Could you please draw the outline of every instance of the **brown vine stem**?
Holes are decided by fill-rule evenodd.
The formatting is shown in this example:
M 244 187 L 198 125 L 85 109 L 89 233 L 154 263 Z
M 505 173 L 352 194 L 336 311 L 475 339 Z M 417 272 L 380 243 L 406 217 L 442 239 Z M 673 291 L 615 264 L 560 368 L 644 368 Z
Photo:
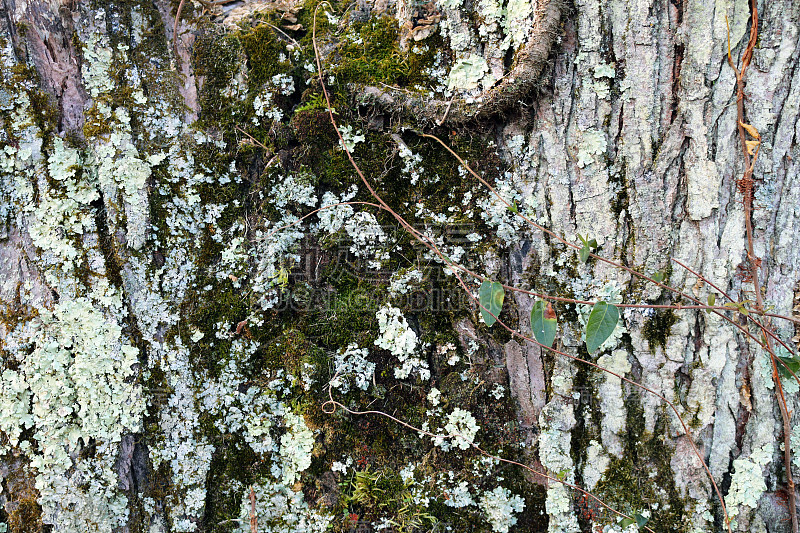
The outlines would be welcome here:
M 716 307 L 703 305 L 700 300 L 677 289 L 665 284 L 631 268 L 593 253 L 588 255 L 607 264 L 628 272 L 634 276 L 653 283 L 662 288 L 697 304 L 694 308 L 710 310 L 734 326 L 759 345 L 763 344 L 747 330 L 747 328 L 721 313 Z M 474 171 L 461 157 L 439 138 L 434 135 L 416 132 L 420 136 L 434 139 L 456 158 L 465 169 L 485 186 L 516 215 L 532 226 L 569 247 L 580 249 L 578 245 L 571 243 L 556 233 L 532 221 L 518 210 L 510 209 L 512 205 L 506 200 L 483 178 Z M 793 351 L 768 328 L 761 328 L 765 335 L 774 338 L 791 352 Z M 510 286 L 502 285 L 506 289 L 531 294 L 537 294 Z M 790 371 L 800 385 L 800 380 L 782 360 L 778 359 L 781 364 Z M 541 295 L 540 297 L 556 300 L 571 301 L 572 299 L 552 297 Z M 674 305 L 667 308 L 678 309 L 691 308 L 692 306 Z M 487 279 L 486 277 L 478 275 L 461 268 L 463 270 L 480 279 Z M 633 307 L 638 304 L 622 304 L 618 307 Z M 658 308 L 658 305 L 642 305 L 642 307 Z M 704 281 L 709 282 L 700 275 L 690 270 L 694 274 Z M 763 314 L 763 307 L 752 311 Z M 753 317 L 748 318 L 760 325 Z M 763 345 L 767 350 L 769 346 Z M 727 296 L 732 302 L 734 300 Z M 726 310 L 731 308 L 722 308 Z
M 257 533 L 258 525 L 256 510 L 256 498 L 254 490 L 250 485 L 249 498 L 251 506 L 249 512 L 250 524 L 251 533 Z
M 745 164 L 745 169 L 742 177 L 737 183 L 737 187 L 742 194 L 745 214 L 745 226 L 747 241 L 746 253 L 756 299 L 756 309 L 763 311 L 764 305 L 759 278 L 760 259 L 756 257 L 753 247 L 753 229 L 752 224 L 754 188 L 755 184 L 753 177 L 754 167 L 759 151 L 758 143 L 752 151 L 748 145 L 746 133 L 750 133 L 746 127 L 744 103 L 745 76 L 757 42 L 758 28 L 758 12 L 756 0 L 751 0 L 751 25 L 749 39 L 741 60 L 741 68 L 737 68 L 732 58 L 730 46 L 730 35 L 728 30 L 728 62 L 735 74 L 736 82 L 737 114 L 737 128 Z M 767 332 L 769 328 L 769 317 L 767 317 L 766 324 L 760 325 L 771 360 L 773 371 L 773 379 L 776 385 L 777 397 L 783 423 L 784 459 L 789 499 L 789 509 L 793 533 L 798 533 L 798 523 L 795 485 L 791 469 L 791 453 L 790 440 L 791 434 L 790 415 L 778 369 L 772 338 Z
M 384 206 L 370 202 L 360 201 L 348 201 L 328 205 L 318 208 L 299 218 L 293 222 L 274 229 L 262 238 L 266 239 L 279 232 L 297 225 L 306 219 L 319 212 L 339 206 L 348 205 L 364 205 L 383 210 L 387 210 Z M 724 306 L 684 305 L 627 304 L 615 304 L 616 307 L 625 308 L 661 308 L 682 310 L 687 309 L 715 311 L 728 311 L 732 309 Z M 554 296 L 521 289 L 512 286 L 502 285 L 504 288 L 540 298 L 569 303 L 594 306 L 598 301 L 587 301 Z M 728 299 L 734 301 L 728 294 L 698 273 L 677 259 L 673 258 L 674 261 L 705 283 L 710 285 Z M 449 262 L 448 266 L 458 269 L 480 280 L 489 279 L 455 263 Z M 800 379 L 786 362 L 778 360 L 800 385 Z M 431 246 L 427 243 L 423 242 L 428 247 L 445 259 L 438 249 Z M 776 340 L 789 351 L 791 351 L 780 338 L 775 336 Z M 758 340 L 742 328 L 745 334 L 749 335 L 751 339 L 763 346 Z M 757 325 L 761 328 L 761 324 L 756 321 Z
M 673 258 L 672 260 L 691 273 L 704 283 L 708 284 L 723 295 L 727 299 L 734 303 L 735 301 L 729 294 L 695 271 L 677 259 Z M 748 319 L 755 323 L 756 326 L 775 340 L 789 352 L 793 353 L 792 349 L 769 328 L 764 326 L 762 323 L 750 316 L 747 316 Z M 788 364 L 779 358 L 776 360 L 792 375 L 800 386 L 800 379 L 790 367 Z M 756 342 L 767 350 L 766 340 L 762 343 L 756 340 Z M 755 338 L 751 335 L 749 336 L 755 340 Z
M 334 399 L 332 395 L 332 387 L 329 383 L 328 388 L 329 400 L 323 403 L 321 408 L 324 413 L 331 415 L 335 413 L 337 407 L 352 415 L 360 416 L 372 414 L 385 417 L 417 433 L 437 439 L 449 439 L 455 437 L 461 437 L 469 441 L 465 436 L 459 433 L 437 434 L 416 427 L 387 413 L 378 410 L 354 411 Z M 559 483 L 580 493 L 592 499 L 604 508 L 622 518 L 634 520 L 634 518 L 615 509 L 593 494 L 577 485 L 547 474 L 522 463 L 491 454 L 471 441 L 470 445 L 478 452 L 497 461 L 522 467 L 530 472 L 547 480 Z M 645 525 L 644 529 L 650 532 L 656 533 L 650 528 Z M 331 380 L 336 379 L 337 373 Z
M 329 117 L 345 152 L 351 164 L 370 193 L 396 220 L 422 243 L 435 251 L 444 262 L 450 266 L 454 264 L 436 247 L 435 243 L 428 244 L 429 239 L 414 228 L 401 216 L 391 209 L 370 184 L 357 164 L 342 137 L 333 113 L 329 95 L 322 76 L 322 68 L 320 55 L 316 39 L 316 17 L 319 7 L 328 2 L 324 2 L 317 5 L 314 11 L 312 33 L 312 41 L 317 69 L 318 80 L 324 94 Z M 728 532 L 731 533 L 730 520 L 722 495 L 706 463 L 693 440 L 687 426 L 680 415 L 676 406 L 666 398 L 655 391 L 641 384 L 594 363 L 538 343 L 535 339 L 524 336 L 511 328 L 495 317 L 500 324 L 514 336 L 534 343 L 554 353 L 588 365 L 614 376 L 628 383 L 654 395 L 669 406 L 680 422 L 696 456 L 697 456 L 709 478 L 721 504 Z M 670 290 L 675 290 L 629 268 L 609 260 L 591 254 L 592 256 L 642 277 Z M 439 141 L 452 154 L 478 179 L 495 193 L 499 197 L 498 193 L 484 180 L 468 167 L 459 156 L 443 143 Z M 494 316 L 489 310 L 482 306 L 474 296 L 461 277 L 454 269 L 454 274 L 468 295 L 482 308 Z M 546 232 L 565 244 L 574 248 L 578 248 L 553 232 L 530 221 L 528 222 Z M 501 198 L 506 204 L 510 205 Z
M 567 246 L 577 250 L 582 247 L 568 241 L 556 233 L 533 221 L 517 210 L 513 210 L 511 204 L 497 192 L 495 188 L 476 172 L 453 150 L 436 135 L 413 131 L 419 136 L 435 140 L 453 156 L 474 177 L 493 193 L 510 211 L 530 225 Z M 638 271 L 609 259 L 590 252 L 589 256 L 616 268 L 626 271 L 634 276 L 655 284 L 660 287 L 692 301 L 701 306 L 703 305 L 701 301 L 670 286 L 656 280 Z M 791 321 L 800 323 L 800 320 L 790 317 L 779 315 L 771 315 Z M 755 310 L 751 313 L 766 315 L 763 310 Z M 671 306 L 675 309 L 688 308 L 687 306 Z M 617 307 L 633 307 L 634 305 L 621 305 Z M 554 296 L 548 299 L 558 300 Z M 709 309 L 714 306 L 704 306 Z
M 719 311 L 730 311 L 731 307 L 700 305 L 622 304 L 615 304 L 620 308 L 637 308 L 685 310 L 686 309 L 715 311 L 719 316 Z M 327 205 L 314 210 L 293 222 L 277 228 L 263 237 L 268 238 L 278 232 L 299 224 L 304 220 L 319 212 L 342 205 L 365 205 L 383 210 L 387 210 L 384 206 L 370 202 L 358 201 L 349 201 Z M 502 286 L 509 290 L 545 299 L 569 303 L 594 306 L 598 301 L 580 300 L 556 296 L 518 288 L 502 284 Z M 708 284 L 732 302 L 736 301 L 731 296 L 707 279 L 677 259 L 672 259 L 703 282 Z M 456 268 L 480 280 L 489 279 L 455 263 L 449 262 L 449 266 Z M 800 379 L 786 362 L 778 360 L 800 385 Z M 782 340 L 767 329 L 768 333 L 788 351 L 792 351 Z M 423 243 L 444 259 L 443 255 L 428 239 L 428 243 Z M 753 340 L 763 346 L 758 339 L 749 334 L 742 326 L 731 321 Z M 760 327 L 764 328 L 759 322 L 751 318 Z M 260 145 L 266 150 L 265 145 Z
M 179 4 L 177 8 L 175 17 L 174 21 L 173 32 L 173 44 L 174 52 L 177 59 L 178 56 L 178 29 L 180 18 L 181 13 L 185 2 L 185 0 L 180 0 Z

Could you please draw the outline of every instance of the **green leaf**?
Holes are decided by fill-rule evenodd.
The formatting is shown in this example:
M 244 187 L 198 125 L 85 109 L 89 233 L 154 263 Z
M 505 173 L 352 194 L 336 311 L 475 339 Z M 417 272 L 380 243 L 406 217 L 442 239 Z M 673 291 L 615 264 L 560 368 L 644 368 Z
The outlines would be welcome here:
M 518 213 L 518 208 L 515 202 L 512 202 L 510 206 L 507 207 L 508 210 L 514 213 Z
M 481 307 L 481 314 L 487 326 L 490 327 L 494 324 L 502 309 L 504 298 L 504 291 L 502 285 L 497 282 L 491 282 L 487 280 L 481 284 L 479 295 L 479 300 Z
M 746 316 L 748 316 L 749 312 L 745 306 L 752 301 L 746 300 L 742 302 L 729 302 L 724 304 L 724 307 L 734 309 Z
M 635 523 L 634 519 L 628 518 L 624 518 L 626 519 L 621 520 L 618 525 L 623 529 L 624 529 Z
M 716 294 L 714 293 L 709 293 L 707 300 L 707 305 L 710 306 L 714 306 L 715 304 L 716 298 Z M 704 309 L 706 314 L 710 314 L 712 310 L 708 309 Z
M 558 326 L 556 318 L 545 318 L 546 302 L 540 300 L 535 303 L 531 311 L 531 326 L 532 332 L 537 342 L 547 347 L 551 347 L 554 341 Z
M 778 363 L 777 366 L 779 371 L 784 378 L 793 378 L 792 373 L 786 368 L 788 367 L 793 372 L 800 377 L 800 359 L 796 356 L 777 356 L 777 358 L 785 364 Z
M 578 233 L 578 237 L 582 243 L 582 247 L 578 250 L 579 257 L 582 263 L 585 263 L 587 260 L 591 251 L 597 248 L 597 241 L 594 239 L 589 240 Z
M 619 312 L 616 306 L 599 300 L 594 306 L 589 316 L 586 326 L 586 343 L 588 352 L 591 353 L 597 350 L 613 332 L 617 324 L 619 317 Z
M 660 272 L 657 272 L 652 275 L 652 279 L 658 283 L 661 283 L 665 278 L 664 273 Z
M 579 257 L 582 263 L 586 263 L 587 260 L 589 256 L 590 251 L 588 247 L 585 244 L 579 251 Z
M 648 523 L 649 519 L 645 517 L 638 513 L 637 512 L 634 516 L 636 523 L 639 528 L 641 528 Z

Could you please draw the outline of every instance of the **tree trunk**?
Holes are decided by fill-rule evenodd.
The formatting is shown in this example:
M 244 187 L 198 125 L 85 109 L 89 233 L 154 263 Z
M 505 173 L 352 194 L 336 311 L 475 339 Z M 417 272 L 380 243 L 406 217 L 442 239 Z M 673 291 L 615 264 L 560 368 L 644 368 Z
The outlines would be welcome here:
M 724 496 L 731 531 L 790 532 L 792 496 L 782 444 L 788 437 L 794 475 L 800 474 L 800 428 L 785 436 L 771 357 L 763 348 L 750 261 L 760 264 L 758 277 L 775 334 L 796 354 L 800 329 L 800 151 L 799 4 L 795 2 L 598 0 L 359 2 L 332 6 L 315 2 L 54 2 L 3 0 L 0 81 L 0 348 L 1 520 L 12 531 L 310 531 L 395 528 L 399 531 L 589 531 L 622 530 L 625 515 L 658 532 L 726 530 L 726 516 L 711 478 Z M 737 131 L 736 78 L 726 52 L 740 65 L 757 7 L 758 39 L 746 80 L 743 120 L 760 134 L 755 168 L 753 259 L 748 259 L 742 142 Z M 619 304 L 619 323 L 598 350 L 587 352 L 584 329 L 595 301 Z M 553 352 L 532 341 L 531 312 L 538 296 L 551 300 L 559 323 Z M 502 312 L 493 312 L 480 294 L 481 278 L 505 284 Z M 781 378 L 790 418 L 798 408 L 798 381 Z M 559 238 L 597 254 L 585 261 Z M 697 309 L 715 293 L 718 313 Z M 800 360 L 782 347 L 778 352 L 793 369 Z

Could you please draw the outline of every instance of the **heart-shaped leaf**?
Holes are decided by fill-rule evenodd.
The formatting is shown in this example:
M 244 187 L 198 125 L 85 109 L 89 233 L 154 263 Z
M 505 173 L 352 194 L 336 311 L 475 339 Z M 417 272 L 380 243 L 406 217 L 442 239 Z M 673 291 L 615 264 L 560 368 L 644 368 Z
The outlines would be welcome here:
M 554 341 L 558 326 L 557 320 L 550 304 L 543 301 L 536 301 L 531 312 L 531 326 L 532 332 L 537 342 L 547 347 L 551 347 Z
M 581 262 L 584 263 L 586 262 L 589 256 L 590 251 L 586 244 L 579 251 L 579 257 Z
M 616 306 L 599 300 L 594 306 L 589 316 L 586 326 L 586 344 L 588 352 L 591 353 L 595 351 L 605 342 L 615 329 L 619 318 L 619 312 Z
M 487 280 L 481 284 L 479 295 L 479 300 L 481 307 L 481 314 L 487 326 L 490 327 L 494 324 L 502 309 L 504 298 L 504 291 L 502 285 L 497 282 L 491 282 Z

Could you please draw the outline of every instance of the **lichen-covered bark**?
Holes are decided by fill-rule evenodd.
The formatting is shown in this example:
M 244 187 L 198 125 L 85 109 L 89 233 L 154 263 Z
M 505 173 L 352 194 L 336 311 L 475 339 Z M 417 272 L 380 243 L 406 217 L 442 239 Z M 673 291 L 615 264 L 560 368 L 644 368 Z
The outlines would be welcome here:
M 518 288 L 583 301 L 687 305 L 687 301 L 595 258 L 582 264 L 574 251 L 525 223 L 424 133 L 438 134 L 524 216 L 570 240 L 597 239 L 598 253 L 648 275 L 660 272 L 672 287 L 705 301 L 711 289 L 670 259 L 685 263 L 740 301 L 754 299 L 746 275 L 744 212 L 735 181 L 742 175 L 733 74 L 726 60 L 728 36 L 734 58 L 741 54 L 752 17 L 747 1 L 525 1 L 359 2 L 354 10 L 313 2 L 256 2 L 219 8 L 186 1 L 176 25 L 177 2 L 48 3 L 4 1 L 0 15 L 0 273 L 1 521 L 13 531 L 249 531 L 252 515 L 262 531 L 346 531 L 361 523 L 410 531 L 620 531 L 616 518 L 557 480 L 581 486 L 624 514 L 649 516 L 653 531 L 715 531 L 725 528 L 721 506 L 688 439 L 694 440 L 724 496 L 734 531 L 788 531 L 782 431 L 769 358 L 719 316 L 695 310 L 623 308 L 619 326 L 596 354 L 587 354 L 581 337 L 590 307 L 555 301 L 560 326 L 555 346 L 654 390 L 676 405 L 691 437 L 661 399 L 596 368 L 553 354 L 497 325 L 488 328 L 446 261 Z M 786 0 L 759 4 L 760 35 L 749 77 L 745 119 L 761 133 L 754 223 L 766 301 L 782 316 L 797 312 L 800 261 L 798 144 L 800 4 Z M 533 296 L 507 290 L 500 320 L 528 337 Z M 417 242 L 394 215 L 366 204 L 382 201 L 438 247 L 439 256 Z M 330 121 L 328 97 L 343 140 L 380 200 L 359 180 Z M 470 443 L 551 476 L 551 480 L 483 456 Z M 798 331 L 790 321 L 773 320 L 777 333 L 788 342 Z M 312 37 L 316 11 L 317 41 L 327 96 L 319 82 Z M 785 380 L 790 412 L 797 411 L 798 386 Z M 474 294 L 482 280 L 459 273 Z M 791 438 L 794 456 L 800 454 L 799 432 Z M 419 434 L 396 419 L 436 435 Z

